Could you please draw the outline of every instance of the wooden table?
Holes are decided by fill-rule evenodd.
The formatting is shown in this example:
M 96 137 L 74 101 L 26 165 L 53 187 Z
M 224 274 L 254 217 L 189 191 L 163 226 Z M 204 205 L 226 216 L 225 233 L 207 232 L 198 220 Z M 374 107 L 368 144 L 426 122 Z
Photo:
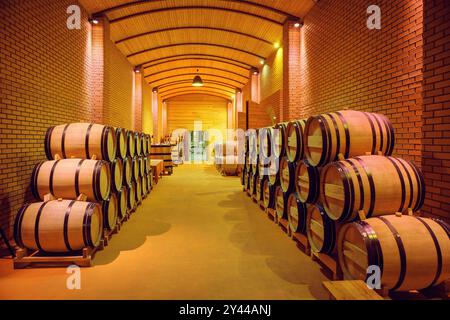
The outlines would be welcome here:
M 150 165 L 152 169 L 153 175 L 154 183 L 157 184 L 159 179 L 164 171 L 164 161 L 161 159 L 151 159 L 150 161 Z

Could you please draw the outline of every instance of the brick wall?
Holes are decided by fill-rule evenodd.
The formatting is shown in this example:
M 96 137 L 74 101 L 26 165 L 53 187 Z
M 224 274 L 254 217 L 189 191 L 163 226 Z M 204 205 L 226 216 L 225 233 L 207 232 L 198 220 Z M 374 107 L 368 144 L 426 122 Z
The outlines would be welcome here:
M 423 140 L 422 152 L 423 156 L 422 169 L 424 173 L 427 190 L 425 205 L 422 211 L 426 213 L 445 218 L 450 221 L 450 97 L 450 3 L 445 0 L 438 0 L 434 1 L 425 1 L 424 10 L 424 81 Z
M 422 22 L 423 18 L 422 1 L 400 0 L 380 0 L 376 1 L 360 0 L 347 1 L 335 0 L 320 0 L 304 19 L 304 25 L 301 31 L 300 56 L 301 70 L 298 88 L 301 96 L 299 105 L 289 110 L 290 118 L 305 118 L 315 114 L 343 109 L 363 110 L 382 113 L 388 116 L 394 125 L 396 133 L 396 147 L 394 153 L 407 159 L 413 159 L 419 166 L 421 162 L 422 92 Z M 381 7 L 381 30 L 370 30 L 366 27 L 367 7 L 375 3 Z
M 33 166 L 39 161 L 45 159 L 43 143 L 45 131 L 51 125 L 75 121 L 90 121 L 91 116 L 90 107 L 89 71 L 90 65 L 90 29 L 86 13 L 82 11 L 83 21 L 82 30 L 68 30 L 66 26 L 66 8 L 77 1 L 60 1 L 36 0 L 34 1 L 2 1 L 0 12 L 0 119 L 1 123 L 0 144 L 0 196 L 1 206 L 0 225 L 10 234 L 16 212 L 23 203 L 32 199 L 29 189 L 29 180 Z
M 105 88 L 104 93 L 104 119 L 103 123 L 117 127 L 122 127 L 134 130 L 140 130 L 140 115 L 134 114 L 133 105 L 133 86 L 134 68 L 125 57 L 108 38 L 105 42 L 105 73 L 104 84 Z M 136 119 L 133 122 L 133 114 Z M 138 111 L 141 111 L 140 106 Z M 136 123 L 136 129 L 134 126 Z
M 95 33 L 88 21 L 88 16 L 81 6 L 82 21 L 81 30 L 69 30 L 66 25 L 68 7 L 78 1 L 60 0 L 7 1 L 3 0 L 0 4 L 0 153 L 0 225 L 10 237 L 16 213 L 22 204 L 33 200 L 29 188 L 31 172 L 35 164 L 45 158 L 43 143 L 45 133 L 47 128 L 54 125 L 71 122 L 87 122 L 92 121 L 130 128 L 132 121 L 131 106 L 133 69 L 126 59 L 112 44 L 99 28 Z M 97 40 L 102 38 L 107 39 L 104 49 L 95 46 Z
M 142 131 L 146 133 L 151 134 L 153 133 L 153 126 L 152 105 L 152 92 L 151 88 L 148 84 L 144 83 L 143 85 L 142 100 Z

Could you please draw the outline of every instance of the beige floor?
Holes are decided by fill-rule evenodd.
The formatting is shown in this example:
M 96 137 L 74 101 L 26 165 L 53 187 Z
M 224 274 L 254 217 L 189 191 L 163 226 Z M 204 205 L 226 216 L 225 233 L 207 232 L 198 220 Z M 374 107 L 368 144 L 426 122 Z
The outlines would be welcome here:
M 66 290 L 67 275 L 65 268 L 12 270 L 11 260 L 0 260 L 0 299 L 200 299 L 327 299 L 321 283 L 325 279 L 318 265 L 296 248 L 295 244 L 264 216 L 261 210 L 243 193 L 238 179 L 234 177 L 220 177 L 212 166 L 194 165 L 184 165 L 175 169 L 173 176 L 163 178 L 140 208 L 123 227 L 122 231 L 114 237 L 106 249 L 98 253 L 94 261 L 94 267 L 81 269 L 81 290 Z

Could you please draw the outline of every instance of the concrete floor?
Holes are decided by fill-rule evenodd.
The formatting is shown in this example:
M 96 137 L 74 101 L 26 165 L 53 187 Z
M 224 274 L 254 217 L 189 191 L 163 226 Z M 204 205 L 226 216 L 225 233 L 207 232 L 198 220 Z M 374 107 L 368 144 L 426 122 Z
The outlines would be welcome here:
M 97 254 L 94 261 L 94 267 L 81 269 L 81 290 L 69 290 L 65 287 L 68 276 L 65 268 L 56 268 L 13 270 L 11 260 L 0 260 L 0 299 L 326 299 L 327 295 L 322 287 L 321 282 L 326 279 L 319 266 L 297 248 L 294 242 L 281 232 L 243 192 L 238 179 L 234 177 L 221 177 L 212 166 L 200 165 L 183 165 L 176 168 L 173 176 L 163 178 L 142 205 L 105 249 Z

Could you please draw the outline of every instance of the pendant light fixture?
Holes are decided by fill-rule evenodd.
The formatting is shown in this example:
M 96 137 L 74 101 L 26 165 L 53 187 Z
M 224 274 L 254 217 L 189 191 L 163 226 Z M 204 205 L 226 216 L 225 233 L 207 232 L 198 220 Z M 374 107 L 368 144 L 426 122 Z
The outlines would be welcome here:
M 199 76 L 201 75 L 196 75 L 193 80 L 192 85 L 192 86 L 197 87 L 201 87 L 203 86 L 203 82 L 201 77 Z M 197 74 L 199 72 L 198 68 L 197 70 Z

